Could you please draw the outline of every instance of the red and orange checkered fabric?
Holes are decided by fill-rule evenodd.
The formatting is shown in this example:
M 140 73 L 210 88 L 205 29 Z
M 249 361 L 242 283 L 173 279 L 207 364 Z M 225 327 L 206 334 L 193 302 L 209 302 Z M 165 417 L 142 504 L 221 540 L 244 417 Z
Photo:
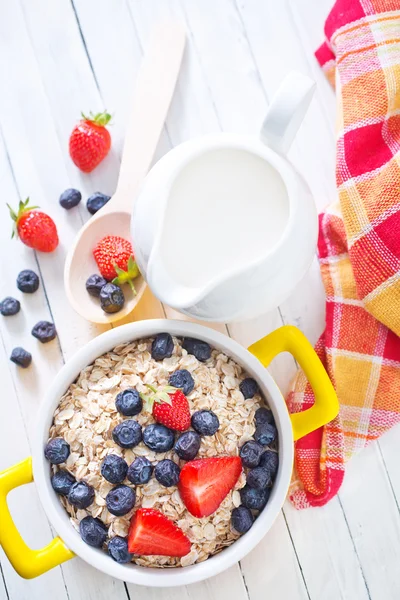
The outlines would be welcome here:
M 338 111 L 336 175 L 339 201 L 321 214 L 318 247 L 319 260 L 326 293 L 326 329 L 315 347 L 333 382 L 339 398 L 340 410 L 338 417 L 326 426 L 298 441 L 295 446 L 295 469 L 289 497 L 297 508 L 323 505 L 337 493 L 343 480 L 346 460 L 400 421 L 400 297 L 400 0 L 338 0 L 327 19 L 325 28 L 326 40 L 316 54 L 329 79 L 336 87 Z M 288 398 L 289 410 L 294 413 L 308 408 L 314 401 L 313 393 L 303 374 L 299 372 Z

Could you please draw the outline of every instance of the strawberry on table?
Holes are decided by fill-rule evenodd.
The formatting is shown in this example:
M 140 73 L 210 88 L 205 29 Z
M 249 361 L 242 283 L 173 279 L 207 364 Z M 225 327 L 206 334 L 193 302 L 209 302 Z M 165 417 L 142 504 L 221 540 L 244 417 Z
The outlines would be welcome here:
M 148 412 L 152 412 L 154 418 L 157 422 L 162 424 L 171 429 L 178 431 L 184 431 L 190 428 L 191 419 L 188 400 L 181 390 L 168 385 L 159 390 L 149 384 L 146 384 L 152 394 L 140 394 L 145 403 L 145 407 Z
M 41 211 L 37 210 L 38 206 L 29 206 L 29 198 L 24 202 L 20 201 L 17 213 L 7 204 L 11 217 L 14 222 L 12 237 L 16 236 L 26 245 L 36 250 L 44 252 L 51 252 L 55 250 L 59 242 L 56 226 L 53 220 L 48 215 Z
M 128 549 L 130 553 L 140 555 L 156 555 L 176 557 L 182 557 L 189 553 L 191 548 L 191 543 L 182 530 L 158 510 L 141 508 L 136 511 L 132 517 L 128 535 Z
M 116 285 L 121 285 L 127 282 L 135 293 L 135 291 L 132 280 L 140 274 L 133 255 L 133 251 L 131 243 L 127 240 L 118 236 L 109 235 L 99 241 L 93 250 L 93 254 L 101 274 L 107 281 L 111 281 Z
M 93 114 L 88 117 L 82 113 L 82 119 L 74 128 L 71 134 L 69 142 L 69 149 L 70 155 L 74 163 L 81 171 L 89 173 L 107 156 L 111 146 L 111 135 L 106 127 L 112 116 L 106 112 Z
M 199 518 L 208 516 L 212 514 L 216 511 L 227 495 L 234 487 L 238 480 L 242 471 L 242 465 L 240 457 L 218 457 L 214 458 L 197 459 L 186 463 L 181 470 L 178 487 L 181 498 L 187 509 L 192 515 Z

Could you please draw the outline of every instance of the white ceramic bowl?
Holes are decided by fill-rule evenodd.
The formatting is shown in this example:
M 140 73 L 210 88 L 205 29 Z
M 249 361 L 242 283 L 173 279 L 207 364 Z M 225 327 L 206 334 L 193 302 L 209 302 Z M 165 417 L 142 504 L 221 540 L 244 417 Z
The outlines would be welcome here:
M 6 495 L 12 488 L 32 480 L 30 458 L 0 474 L 0 519 L 2 523 L 0 542 L 14 567 L 23 577 L 35 577 L 72 556 L 70 550 L 96 568 L 118 579 L 141 585 L 161 587 L 185 585 L 211 577 L 233 565 L 254 548 L 271 527 L 285 500 L 291 476 L 293 459 L 293 426 L 297 432 L 304 433 L 332 419 L 337 412 L 337 401 L 327 375 L 309 343 L 299 331 L 291 327 L 281 328 L 254 345 L 250 351 L 260 353 L 262 361 L 267 364 L 279 351 L 290 350 L 313 375 L 315 385 L 323 388 L 323 400 L 318 397 L 315 407 L 295 416 L 301 419 L 292 423 L 280 391 L 273 379 L 258 359 L 232 339 L 207 327 L 181 321 L 150 320 L 130 324 L 108 331 L 86 345 L 61 369 L 46 396 L 41 407 L 32 450 L 33 478 L 36 484 L 43 507 L 51 523 L 61 539 L 57 538 L 46 548 L 36 551 L 30 550 L 24 543 L 13 523 L 6 504 Z M 279 469 L 268 504 L 257 519 L 250 531 L 220 553 L 201 563 L 183 568 L 165 569 L 147 568 L 131 564 L 127 565 L 117 564 L 104 551 L 93 548 L 84 543 L 70 523 L 68 516 L 51 486 L 49 465 L 44 456 L 44 449 L 55 410 L 61 397 L 83 369 L 97 358 L 119 344 L 142 338 L 146 338 L 166 330 L 174 336 L 188 336 L 198 338 L 221 350 L 243 366 L 249 375 L 256 379 L 274 415 L 279 435 Z

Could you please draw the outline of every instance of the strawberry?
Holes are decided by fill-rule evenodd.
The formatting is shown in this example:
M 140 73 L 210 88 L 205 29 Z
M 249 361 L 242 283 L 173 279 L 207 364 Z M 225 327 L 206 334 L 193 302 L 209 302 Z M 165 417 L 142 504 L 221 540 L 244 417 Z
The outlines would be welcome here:
M 128 538 L 128 549 L 130 553 L 141 555 L 156 555 L 176 557 L 182 557 L 189 553 L 191 548 L 191 543 L 181 529 L 159 511 L 154 509 L 145 509 L 141 508 L 136 511 L 132 517 L 129 529 Z
M 170 386 L 166 386 L 159 390 L 148 384 L 145 385 L 153 392 L 147 395 L 141 394 L 142 401 L 144 400 L 146 409 L 149 413 L 151 410 L 155 420 L 171 429 L 178 431 L 184 431 L 190 428 L 191 419 L 188 400 L 181 390 Z
M 121 285 L 128 282 L 135 293 L 135 291 L 132 280 L 139 275 L 139 270 L 134 260 L 132 246 L 130 242 L 122 237 L 109 235 L 99 241 L 93 250 L 93 254 L 99 268 L 101 274 L 106 280 L 110 280 L 117 285 Z
M 192 515 L 198 518 L 206 517 L 214 513 L 218 508 L 229 492 L 235 485 L 242 471 L 242 465 L 240 457 L 217 457 L 194 460 L 186 463 L 181 470 L 178 487 L 181 498 L 187 509 Z
M 53 220 L 46 213 L 36 210 L 38 206 L 29 206 L 29 198 L 24 202 L 20 201 L 17 214 L 7 203 L 11 217 L 14 222 L 12 237 L 19 237 L 24 244 L 36 250 L 44 252 L 51 252 L 55 250 L 59 242 L 56 226 Z
M 94 114 L 93 116 L 92 112 L 88 118 L 82 113 L 83 119 L 74 127 L 69 140 L 69 150 L 71 158 L 77 167 L 82 171 L 88 173 L 92 171 L 107 155 L 111 146 L 111 135 L 106 127 L 112 116 L 106 112 Z

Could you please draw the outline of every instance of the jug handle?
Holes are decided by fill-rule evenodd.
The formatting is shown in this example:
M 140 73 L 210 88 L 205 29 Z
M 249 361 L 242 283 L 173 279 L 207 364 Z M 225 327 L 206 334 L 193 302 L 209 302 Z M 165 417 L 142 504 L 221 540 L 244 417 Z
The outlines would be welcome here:
M 315 87 L 315 82 L 309 77 L 297 72 L 291 72 L 285 79 L 273 97 L 262 125 L 260 134 L 261 140 L 273 150 L 281 154 L 287 153 L 302 122 L 306 113 L 314 93 Z

